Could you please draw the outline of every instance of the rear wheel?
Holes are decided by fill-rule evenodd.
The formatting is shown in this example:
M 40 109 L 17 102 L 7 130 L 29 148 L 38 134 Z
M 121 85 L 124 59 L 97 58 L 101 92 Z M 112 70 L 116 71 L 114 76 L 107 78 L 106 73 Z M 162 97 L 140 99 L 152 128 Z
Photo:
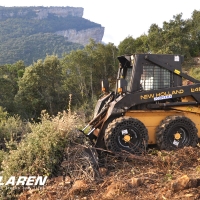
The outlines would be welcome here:
M 160 149 L 171 150 L 177 149 L 178 148 L 182 148 L 185 146 L 190 146 L 194 147 L 196 146 L 198 142 L 197 129 L 195 125 L 189 118 L 182 116 L 169 116 L 164 120 L 162 121 L 156 132 L 156 140 L 157 144 Z
M 142 122 L 137 119 L 129 117 L 124 116 L 113 120 L 111 123 L 109 123 L 105 131 L 105 137 L 104 135 L 105 144 L 108 150 L 110 150 L 114 152 L 119 152 L 123 150 L 136 154 L 141 154 L 145 152 L 148 142 L 148 133 L 146 128 Z

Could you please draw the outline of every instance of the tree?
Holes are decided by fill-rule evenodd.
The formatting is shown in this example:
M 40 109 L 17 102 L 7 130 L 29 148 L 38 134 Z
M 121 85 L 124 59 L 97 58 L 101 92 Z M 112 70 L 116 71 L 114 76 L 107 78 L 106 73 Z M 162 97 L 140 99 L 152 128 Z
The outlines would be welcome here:
M 139 36 L 141 37 L 136 38 L 135 43 L 136 50 L 135 53 L 149 53 L 149 47 L 148 40 L 148 36 L 144 34 L 144 35 Z
M 190 38 L 190 52 L 191 56 L 199 56 L 200 50 L 200 11 L 194 10 L 192 14 L 192 18 L 188 20 L 189 31 L 190 35 L 189 34 Z
M 62 95 L 62 70 L 59 59 L 53 55 L 51 56 L 47 56 L 44 61 L 40 60 L 25 69 L 25 72 L 23 76 L 19 81 L 19 90 L 15 98 L 16 103 L 19 105 L 18 109 L 21 110 L 21 115 L 27 118 L 39 116 L 41 111 L 45 109 L 51 114 L 56 114 L 60 108 L 63 102 Z
M 92 74 L 93 80 L 93 89 L 94 91 L 98 91 L 100 92 L 100 81 L 103 79 L 110 79 L 111 83 L 112 81 L 112 80 L 116 78 L 117 71 L 118 67 L 117 57 L 118 51 L 116 47 L 113 43 L 109 43 L 106 45 L 100 43 L 96 44 L 95 45 L 94 41 L 91 41 L 85 48 L 86 51 L 89 59 L 88 61 L 90 68 L 91 71 L 93 75 Z M 96 96 L 97 95 L 99 94 L 96 92 Z
M 117 61 L 117 49 L 114 44 L 110 43 L 106 45 L 98 43 L 95 43 L 92 39 L 89 44 L 82 50 L 72 51 L 71 53 L 66 55 L 62 61 L 63 65 L 63 75 L 67 77 L 64 80 L 64 90 L 72 94 L 72 101 L 73 105 L 77 105 L 79 107 L 86 104 L 93 107 L 93 103 L 98 97 L 101 92 L 100 84 L 101 80 L 105 78 L 112 79 L 116 74 L 118 62 Z
M 168 22 L 164 22 L 163 25 L 162 37 L 163 41 L 162 46 L 160 51 L 163 53 L 176 54 L 181 54 L 188 58 L 190 57 L 189 46 L 190 41 L 188 35 L 189 37 L 189 29 L 187 21 L 183 20 L 182 17 L 182 13 L 175 16 L 173 16 L 173 20 L 170 20 L 168 24 Z
M 123 41 L 122 40 L 118 46 L 119 51 L 119 55 L 129 54 L 134 53 L 136 52 L 136 48 L 135 39 L 131 36 L 126 37 Z
M 25 68 L 24 62 L 23 61 L 19 61 L 15 63 L 11 65 L 12 64 L 8 64 L 0 67 L 0 106 L 4 107 L 10 113 L 14 113 L 15 111 L 15 109 L 14 98 L 18 91 L 18 82 L 19 80 L 23 75 Z
M 163 35 L 162 30 L 163 32 L 162 28 L 161 28 L 156 24 L 152 24 L 149 29 L 148 34 L 148 42 L 151 53 L 156 53 L 162 51 L 163 41 Z
M 147 53 L 149 52 L 148 37 L 148 36 L 144 34 L 139 37 L 135 39 L 130 36 L 129 36 L 126 38 L 121 42 L 120 43 L 118 47 L 119 49 L 119 55 L 129 54 L 140 53 Z

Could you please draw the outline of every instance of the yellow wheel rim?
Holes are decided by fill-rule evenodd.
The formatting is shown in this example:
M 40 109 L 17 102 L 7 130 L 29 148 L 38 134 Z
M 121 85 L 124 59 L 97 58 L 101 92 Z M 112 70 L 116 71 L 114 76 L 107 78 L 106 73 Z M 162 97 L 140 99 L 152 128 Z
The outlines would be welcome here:
M 177 132 L 178 133 L 174 134 L 174 138 L 177 140 L 179 140 L 181 138 L 181 134 Z
M 124 137 L 124 141 L 127 142 L 129 142 L 131 139 L 130 135 L 125 135 Z

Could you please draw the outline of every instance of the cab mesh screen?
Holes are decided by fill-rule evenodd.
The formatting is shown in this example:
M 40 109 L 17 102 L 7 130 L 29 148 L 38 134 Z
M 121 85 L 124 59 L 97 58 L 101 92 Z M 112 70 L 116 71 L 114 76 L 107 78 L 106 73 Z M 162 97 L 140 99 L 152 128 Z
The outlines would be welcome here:
M 161 68 L 157 66 L 143 66 L 143 73 L 141 77 L 141 86 L 143 90 L 153 90 L 165 88 L 168 88 L 172 86 L 172 73 L 165 69 Z

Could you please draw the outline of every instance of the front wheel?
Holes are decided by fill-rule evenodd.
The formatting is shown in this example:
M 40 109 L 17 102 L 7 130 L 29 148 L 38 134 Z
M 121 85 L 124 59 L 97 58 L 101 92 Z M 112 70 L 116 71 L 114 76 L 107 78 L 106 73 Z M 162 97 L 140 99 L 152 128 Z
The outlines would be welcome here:
M 169 116 L 164 120 L 163 120 L 157 129 L 156 134 L 156 138 L 158 147 L 161 149 L 168 150 L 172 150 L 185 147 L 186 146 L 190 146 L 194 147 L 196 146 L 198 142 L 197 129 L 195 125 L 189 118 L 182 116 Z
M 140 154 L 145 153 L 148 142 L 148 133 L 146 128 L 142 122 L 137 119 L 125 116 L 113 120 L 111 123 L 109 123 L 105 131 L 105 135 L 104 138 L 105 144 L 108 150 L 110 150 L 114 152 L 119 152 L 123 150 L 127 151 L 134 154 Z

